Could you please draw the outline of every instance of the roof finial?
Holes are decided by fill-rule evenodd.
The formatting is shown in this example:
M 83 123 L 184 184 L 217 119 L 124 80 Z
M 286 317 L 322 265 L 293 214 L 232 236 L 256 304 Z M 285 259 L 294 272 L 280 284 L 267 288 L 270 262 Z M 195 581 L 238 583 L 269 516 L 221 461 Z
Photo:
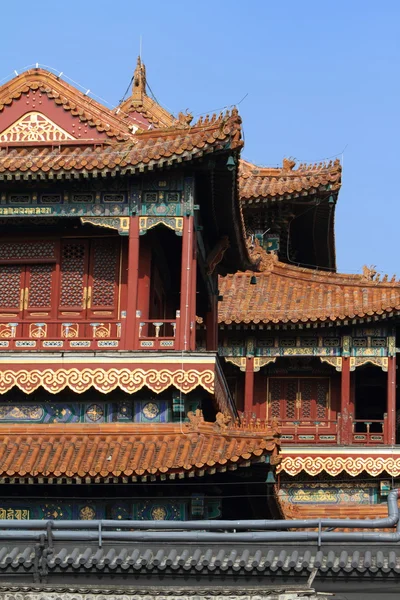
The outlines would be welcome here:
M 140 56 L 138 56 L 136 68 L 134 72 L 132 92 L 132 98 L 134 103 L 138 104 L 142 104 L 143 96 L 146 95 L 146 70 L 145 66 L 142 62 Z

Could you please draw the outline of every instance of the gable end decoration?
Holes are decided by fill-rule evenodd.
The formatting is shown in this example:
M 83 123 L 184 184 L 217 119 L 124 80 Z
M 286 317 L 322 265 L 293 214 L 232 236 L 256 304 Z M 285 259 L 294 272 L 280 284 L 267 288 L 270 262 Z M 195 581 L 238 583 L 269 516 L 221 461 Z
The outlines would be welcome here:
M 36 112 L 29 112 L 20 118 L 4 131 L 0 135 L 0 142 L 48 142 L 74 140 L 75 138 L 66 131 L 57 125 L 47 117 L 40 113 Z

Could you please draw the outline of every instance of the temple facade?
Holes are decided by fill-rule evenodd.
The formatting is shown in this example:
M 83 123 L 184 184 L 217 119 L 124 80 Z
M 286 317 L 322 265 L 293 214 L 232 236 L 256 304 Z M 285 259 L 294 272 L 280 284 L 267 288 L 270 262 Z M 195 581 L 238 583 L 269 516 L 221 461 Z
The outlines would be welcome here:
M 38 68 L 24 72 L 0 87 L 0 531 L 0 595 L 21 594 L 18 581 L 50 586 L 25 588 L 21 597 L 65 598 L 65 576 L 77 585 L 67 589 L 88 599 L 99 579 L 120 587 L 99 590 L 103 595 L 156 596 L 167 586 L 166 596 L 195 597 L 192 586 L 204 586 L 198 596 L 288 598 L 279 586 L 299 586 L 289 598 L 315 598 L 311 585 L 318 571 L 324 591 L 337 591 L 330 575 L 341 573 L 344 590 L 351 578 L 356 590 L 365 571 L 398 577 L 400 556 L 391 550 L 398 515 L 396 495 L 389 518 L 380 522 L 389 535 L 375 557 L 361 545 L 343 550 L 333 543 L 321 550 L 323 517 L 356 518 L 387 517 L 387 496 L 400 473 L 396 407 L 396 361 L 400 298 L 400 283 L 365 266 L 361 276 L 336 273 L 334 218 L 341 182 L 340 162 L 301 166 L 286 158 L 280 168 L 260 168 L 242 159 L 242 121 L 236 109 L 194 121 L 190 114 L 172 115 L 147 94 L 145 67 L 139 58 L 134 74 L 131 95 L 112 111 L 53 74 Z M 250 521 L 311 518 L 310 537 L 289 546 L 279 534 L 252 535 Z M 157 534 L 156 522 L 178 521 L 174 531 Z M 237 527 L 246 533 L 226 533 L 234 520 L 247 520 Z M 271 588 L 259 596 L 267 575 Z M 209 590 L 214 581 L 221 594 Z
M 218 275 L 254 268 L 244 231 L 237 181 L 237 170 L 242 143 L 240 118 L 235 110 L 191 124 L 188 115 L 171 116 L 147 96 L 145 67 L 138 61 L 131 97 L 111 112 L 49 72 L 37 69 L 22 74 L 0 87 L 0 481 L 2 493 L 0 519 L 177 519 L 238 517 L 241 509 L 230 501 L 230 486 L 221 483 L 237 484 L 249 514 L 268 516 L 269 510 L 260 499 L 267 486 L 256 486 L 258 498 L 254 503 L 249 492 L 253 480 L 264 481 L 278 458 L 278 430 L 252 420 L 240 420 L 217 351 Z M 207 323 L 205 332 L 197 328 L 197 323 Z

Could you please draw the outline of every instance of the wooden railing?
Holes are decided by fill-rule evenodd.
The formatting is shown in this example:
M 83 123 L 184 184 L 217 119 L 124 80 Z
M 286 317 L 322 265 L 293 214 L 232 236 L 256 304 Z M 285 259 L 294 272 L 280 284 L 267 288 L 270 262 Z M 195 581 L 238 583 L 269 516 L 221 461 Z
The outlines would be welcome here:
M 357 419 L 352 421 L 352 440 L 354 444 L 367 445 L 386 444 L 387 442 L 386 438 L 387 426 L 387 415 L 385 414 L 383 420 L 363 420 Z
M 318 444 L 319 445 L 323 444 L 330 445 L 339 443 L 338 438 L 338 420 L 279 420 L 281 431 L 281 439 L 282 443 Z
M 142 350 L 167 350 L 176 349 L 177 332 L 179 324 L 179 316 L 174 319 L 142 319 L 138 316 L 138 330 L 139 348 Z
M 101 350 L 120 349 L 122 330 L 122 321 L 101 321 L 85 320 L 73 322 L 66 322 L 54 320 L 48 320 L 44 322 L 17 321 L 8 323 L 0 322 L 0 351 L 7 351 L 11 350 L 18 351 L 42 350 L 47 351 L 70 350 Z

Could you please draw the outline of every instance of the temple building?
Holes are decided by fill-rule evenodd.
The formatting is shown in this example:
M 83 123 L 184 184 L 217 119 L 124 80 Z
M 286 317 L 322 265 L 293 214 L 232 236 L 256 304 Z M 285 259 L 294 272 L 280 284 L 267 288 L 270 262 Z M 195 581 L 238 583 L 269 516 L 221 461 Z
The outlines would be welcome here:
M 286 518 L 300 517 L 349 516 L 362 518 L 386 514 L 386 497 L 400 471 L 400 456 L 396 417 L 396 359 L 400 301 L 400 283 L 395 277 L 379 276 L 374 267 L 364 267 L 362 275 L 337 274 L 335 267 L 334 213 L 341 182 L 341 166 L 338 162 L 294 168 L 294 161 L 284 160 L 281 169 L 264 169 L 242 162 L 239 174 L 242 205 L 246 224 L 253 237 L 252 254 L 258 265 L 258 271 L 239 272 L 221 277 L 219 286 L 222 300 L 219 306 L 219 355 L 225 357 L 227 378 L 238 409 L 250 418 L 270 421 L 277 418 L 281 428 L 281 456 L 275 493 L 281 514 Z
M 392 550 L 399 518 L 394 488 L 400 472 L 400 454 L 396 426 L 396 361 L 400 300 L 400 282 L 366 267 L 360 276 L 336 273 L 334 223 L 342 172 L 340 161 L 306 166 L 285 158 L 281 168 L 261 168 L 242 159 L 242 121 L 236 109 L 194 121 L 191 114 L 171 115 L 147 93 L 145 65 L 138 58 L 130 97 L 111 110 L 54 74 L 36 67 L 0 86 L 0 537 L 0 600 L 6 600 L 26 582 L 54 586 L 41 589 L 41 599 L 65 598 L 65 580 L 74 598 L 88 599 L 99 581 L 118 586 L 98 593 L 137 598 L 126 586 L 139 586 L 143 595 L 151 584 L 167 595 L 194 596 L 193 586 L 210 596 L 238 593 L 247 598 L 269 582 L 263 598 L 314 598 L 313 578 L 327 591 L 338 591 L 332 576 L 340 575 L 343 592 L 351 578 L 357 590 L 365 572 L 399 579 L 400 553 Z M 339 518 L 333 529 L 347 530 L 344 519 L 357 518 L 386 531 L 385 545 L 373 552 L 330 535 L 325 517 Z M 270 530 L 279 518 L 279 532 L 258 535 L 252 528 Z M 39 587 L 24 590 L 22 600 L 36 599 Z M 359 521 L 348 525 L 353 530 L 365 529 Z M 298 588 L 284 596 L 290 583 Z

